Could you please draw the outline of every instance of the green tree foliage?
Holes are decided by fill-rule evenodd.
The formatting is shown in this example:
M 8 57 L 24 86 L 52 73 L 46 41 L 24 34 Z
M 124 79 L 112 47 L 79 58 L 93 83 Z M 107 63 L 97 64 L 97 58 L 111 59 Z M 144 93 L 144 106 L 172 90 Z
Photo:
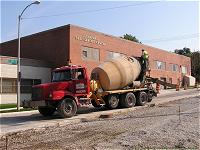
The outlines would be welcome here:
M 122 38 L 121 36 L 121 38 L 132 41 L 139 43 L 141 43 L 136 37 L 130 34 L 124 34 Z
M 192 75 L 196 78 L 199 83 L 200 81 L 200 51 L 196 51 L 198 52 L 193 52 L 191 55 L 191 65 Z
M 199 83 L 200 81 L 200 51 L 195 52 L 191 52 L 190 48 L 183 47 L 185 48 L 181 49 L 178 49 L 174 50 L 175 53 L 186 56 L 191 58 L 191 70 L 192 76 L 194 76 Z
M 191 52 L 190 48 L 185 47 L 182 49 L 176 49 L 174 52 L 178 54 L 186 56 L 191 57 L 192 52 Z

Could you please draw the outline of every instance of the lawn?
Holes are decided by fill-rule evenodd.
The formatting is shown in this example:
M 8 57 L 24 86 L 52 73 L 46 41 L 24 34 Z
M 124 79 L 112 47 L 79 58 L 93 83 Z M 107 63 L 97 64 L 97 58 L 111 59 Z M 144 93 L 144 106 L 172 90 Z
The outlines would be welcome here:
M 0 104 L 0 109 L 2 109 L 13 108 L 17 107 L 17 104 Z
M 16 109 L 17 105 L 18 104 L 11 103 L 13 104 L 0 104 L 0 113 L 14 112 L 18 112 L 17 107 Z M 29 111 L 34 110 L 36 109 L 28 108 L 21 108 L 20 111 Z M 14 108 L 10 110 L 5 110 L 10 108 Z

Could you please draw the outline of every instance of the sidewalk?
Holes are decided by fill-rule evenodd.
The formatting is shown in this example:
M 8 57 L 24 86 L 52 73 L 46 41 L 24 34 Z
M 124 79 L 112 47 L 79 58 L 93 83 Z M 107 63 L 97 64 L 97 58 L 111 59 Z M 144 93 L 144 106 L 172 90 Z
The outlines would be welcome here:
M 13 107 L 15 108 L 12 108 L 0 109 L 0 112 L 5 111 L 13 110 L 17 110 L 17 107 Z M 20 107 L 20 109 L 23 109 L 23 107 Z
M 158 97 L 161 96 L 170 94 L 179 93 L 186 93 L 184 92 L 188 93 L 186 92 L 190 93 L 192 91 L 199 91 L 200 93 L 200 89 L 194 88 L 192 89 L 186 89 L 188 90 L 181 89 L 178 91 L 175 90 L 177 89 L 172 89 L 160 90 L 160 94 L 159 92 Z

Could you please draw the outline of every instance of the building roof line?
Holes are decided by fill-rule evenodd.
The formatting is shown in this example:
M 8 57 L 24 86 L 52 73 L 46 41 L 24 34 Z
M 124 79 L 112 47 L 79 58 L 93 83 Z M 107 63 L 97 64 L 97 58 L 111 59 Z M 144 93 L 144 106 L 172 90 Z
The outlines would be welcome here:
M 84 27 L 76 26 L 78 25 L 69 24 L 69 26 L 70 26 L 83 29 L 84 30 L 85 30 L 98 33 L 103 35 L 106 36 L 112 37 L 115 38 L 122 40 L 126 42 L 133 43 L 139 45 L 143 45 L 147 47 L 151 48 L 165 52 L 176 55 L 186 58 L 190 58 L 189 57 L 182 55 L 177 54 L 163 49 L 158 48 L 148 45 L 142 43 L 138 43 L 133 41 L 128 40 L 115 36 L 101 32 L 90 29 Z
M 64 25 L 59 27 L 53 28 L 43 31 L 35 33 L 22 37 L 20 38 L 23 39 L 25 38 L 37 36 L 39 34 L 43 34 L 47 32 L 53 31 L 66 28 L 74 27 L 79 28 L 84 30 L 93 32 L 101 34 L 105 36 L 116 38 L 122 40 L 126 42 L 133 43 L 137 45 L 141 45 L 151 48 L 165 52 L 176 55 L 186 58 L 190 58 L 186 56 L 185 56 L 170 52 L 170 51 L 165 50 L 158 48 L 148 45 L 142 43 L 138 43 L 133 41 L 128 40 L 115 36 L 101 32 L 90 29 L 83 27 L 79 27 L 81 26 L 70 24 L 66 24 L 68 25 Z M 2 44 L 15 41 L 18 39 L 12 39 L 14 40 L 7 41 L 0 43 L 1 44 Z

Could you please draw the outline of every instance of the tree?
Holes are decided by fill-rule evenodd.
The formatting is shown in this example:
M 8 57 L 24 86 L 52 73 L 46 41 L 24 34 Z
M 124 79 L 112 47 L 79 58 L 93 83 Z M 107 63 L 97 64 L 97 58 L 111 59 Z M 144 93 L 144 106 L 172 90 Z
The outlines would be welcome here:
M 199 83 L 200 81 L 200 51 L 196 51 L 198 52 L 193 52 L 191 55 L 191 64 L 192 76 L 194 76 Z
M 174 50 L 175 53 L 186 56 L 191 58 L 191 72 L 192 76 L 194 76 L 199 83 L 200 81 L 200 51 L 195 52 L 191 52 L 190 48 L 183 47 L 185 48 L 181 49 L 178 49 Z
M 186 56 L 191 57 L 191 53 L 192 55 L 190 48 L 185 47 L 182 49 L 178 49 L 174 50 L 175 53 Z
M 136 37 L 130 34 L 124 34 L 122 38 L 121 36 L 121 38 L 132 41 L 139 43 L 141 43 Z

